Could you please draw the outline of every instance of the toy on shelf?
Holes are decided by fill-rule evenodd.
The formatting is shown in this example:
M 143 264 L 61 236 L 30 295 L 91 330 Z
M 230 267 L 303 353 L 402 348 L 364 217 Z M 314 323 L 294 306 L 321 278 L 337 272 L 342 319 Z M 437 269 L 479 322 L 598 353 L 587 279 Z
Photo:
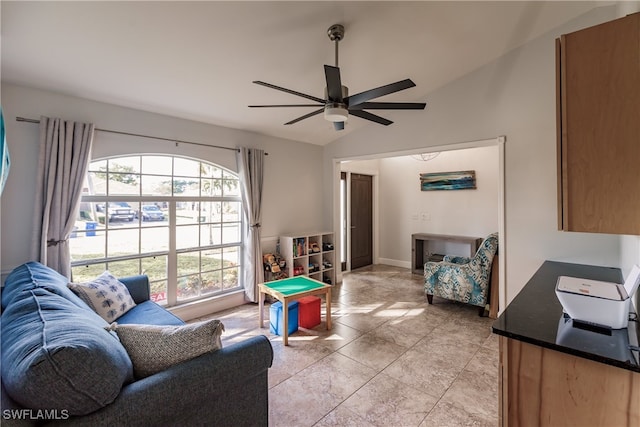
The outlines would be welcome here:
M 265 271 L 271 273 L 272 277 L 272 280 L 278 280 L 289 277 L 285 268 L 286 266 L 286 262 L 282 256 L 279 254 L 268 253 L 263 255 L 263 263 Z
M 282 255 L 285 260 L 287 265 L 284 269 L 290 277 L 299 276 L 308 276 L 321 282 L 325 276 L 333 283 L 337 281 L 336 274 L 336 266 L 338 266 L 336 258 L 336 246 L 334 233 L 330 231 L 325 232 L 301 233 L 290 233 L 279 236 L 275 248 L 275 253 L 282 249 Z
M 307 248 L 306 245 L 306 239 L 304 238 L 295 238 L 293 242 L 293 250 L 294 256 L 299 257 L 306 255 Z

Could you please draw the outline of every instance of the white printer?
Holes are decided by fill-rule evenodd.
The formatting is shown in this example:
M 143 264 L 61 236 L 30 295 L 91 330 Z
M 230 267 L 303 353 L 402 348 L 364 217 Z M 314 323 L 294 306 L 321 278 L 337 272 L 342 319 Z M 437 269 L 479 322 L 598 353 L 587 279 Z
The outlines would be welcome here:
M 555 292 L 564 310 L 572 319 L 613 329 L 627 328 L 630 308 L 630 301 L 640 285 L 640 267 L 635 265 L 626 280 L 624 285 L 609 282 L 592 280 L 566 276 L 559 276 L 556 285 Z

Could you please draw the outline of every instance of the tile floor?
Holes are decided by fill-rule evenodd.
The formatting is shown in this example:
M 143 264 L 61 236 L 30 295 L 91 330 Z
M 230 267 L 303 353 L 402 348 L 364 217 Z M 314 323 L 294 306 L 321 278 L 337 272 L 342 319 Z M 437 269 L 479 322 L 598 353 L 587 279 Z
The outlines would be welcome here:
M 258 328 L 258 306 L 251 304 L 214 314 L 226 324 L 222 343 L 226 345 L 253 335 L 264 334 L 270 338 L 274 349 L 274 361 L 269 373 L 270 426 L 422 426 L 498 426 L 498 339 L 490 331 L 492 319 L 478 317 L 478 308 L 436 298 L 433 305 L 428 305 L 424 294 L 421 276 L 411 274 L 408 269 L 377 265 L 363 268 L 344 275 L 342 283 L 335 286 L 332 292 L 332 331 L 327 331 L 322 307 L 323 323 L 312 330 L 301 329 L 290 337 L 288 347 L 283 347 L 281 337 L 268 334 L 270 330 Z

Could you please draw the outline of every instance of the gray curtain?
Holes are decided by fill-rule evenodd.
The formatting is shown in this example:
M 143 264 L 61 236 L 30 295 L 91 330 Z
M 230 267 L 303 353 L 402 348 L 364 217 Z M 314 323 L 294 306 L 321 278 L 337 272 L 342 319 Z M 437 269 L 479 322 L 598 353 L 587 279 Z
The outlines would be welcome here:
M 243 206 L 243 212 L 247 227 L 244 241 L 245 245 L 243 260 L 243 267 L 245 299 L 252 302 L 257 302 L 259 293 L 256 285 L 264 281 L 264 274 L 262 262 L 261 236 L 260 229 L 263 182 L 264 150 L 241 147 L 237 153 L 238 171 L 240 179 L 241 191 Z
M 32 248 L 32 258 L 52 268 L 68 278 L 71 276 L 70 257 L 68 240 L 76 219 L 82 193 L 83 185 L 89 162 L 95 128 L 93 124 L 88 124 L 40 117 L 40 145 L 37 188 L 34 213 L 35 213 Z

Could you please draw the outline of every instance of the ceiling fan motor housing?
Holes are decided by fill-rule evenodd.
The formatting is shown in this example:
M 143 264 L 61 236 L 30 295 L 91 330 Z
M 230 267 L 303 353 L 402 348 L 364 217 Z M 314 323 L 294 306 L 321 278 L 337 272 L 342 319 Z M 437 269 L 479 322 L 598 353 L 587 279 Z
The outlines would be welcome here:
M 347 120 L 349 115 L 348 112 L 348 106 L 343 102 L 337 102 L 329 98 L 327 88 L 325 88 L 325 99 L 327 100 L 324 109 L 324 116 L 327 121 L 336 122 L 343 122 Z M 342 84 L 341 88 L 342 92 L 342 99 L 346 99 L 348 96 L 348 88 Z

